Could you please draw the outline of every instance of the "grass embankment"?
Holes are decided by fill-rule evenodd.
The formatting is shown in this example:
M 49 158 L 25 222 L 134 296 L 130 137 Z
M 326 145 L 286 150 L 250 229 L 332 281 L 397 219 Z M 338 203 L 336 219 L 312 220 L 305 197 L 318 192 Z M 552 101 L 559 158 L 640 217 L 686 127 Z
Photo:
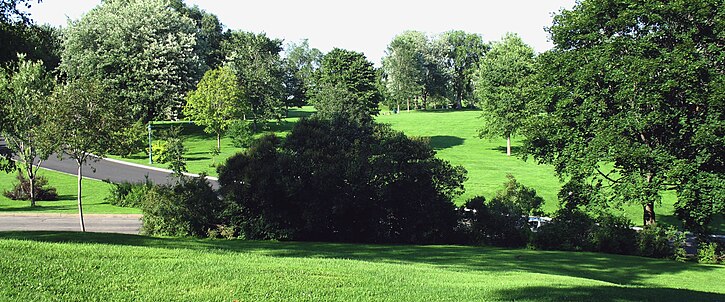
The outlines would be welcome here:
M 129 235 L 34 232 L 30 233 L 0 233 L 0 270 L 0 301 L 82 300 L 87 301 L 234 301 L 471 301 L 496 300 L 541 301 L 725 301 L 725 267 L 632 257 L 591 253 L 550 252 L 477 247 L 445 246 L 398 246 L 178 239 L 155 238 Z
M 59 196 L 59 201 L 38 201 L 36 207 L 30 207 L 30 201 L 18 201 L 10 200 L 1 193 L 7 190 L 11 190 L 14 184 L 17 183 L 16 177 L 17 173 L 0 173 L 0 209 L 0 213 L 15 212 L 44 213 L 77 213 L 77 177 L 72 175 L 41 169 L 39 175 L 46 177 L 50 186 L 55 187 Z M 135 214 L 140 213 L 140 209 L 117 207 L 109 204 L 104 199 L 108 194 L 111 185 L 94 179 L 83 179 L 83 205 L 84 213 L 93 214 Z

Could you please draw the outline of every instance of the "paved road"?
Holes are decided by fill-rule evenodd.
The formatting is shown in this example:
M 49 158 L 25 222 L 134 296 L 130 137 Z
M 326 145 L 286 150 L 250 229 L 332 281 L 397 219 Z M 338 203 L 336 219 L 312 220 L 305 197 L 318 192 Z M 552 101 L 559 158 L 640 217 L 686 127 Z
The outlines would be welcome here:
M 124 181 L 133 182 L 140 182 L 144 181 L 146 176 L 154 183 L 159 184 L 171 183 L 175 180 L 171 175 L 171 171 L 169 170 L 126 163 L 115 160 L 107 159 L 101 159 L 93 157 L 84 164 L 83 171 L 84 177 L 100 180 L 107 180 L 114 183 L 119 183 Z M 62 160 L 58 159 L 57 155 L 52 155 L 46 160 L 42 162 L 42 167 L 48 169 L 75 175 L 77 175 L 78 166 L 75 161 L 64 156 Z M 219 189 L 217 178 L 208 177 L 209 181 L 214 189 Z M 0 149 L 5 147 L 4 139 L 0 137 Z
M 77 214 L 2 214 L 0 217 L 0 231 L 79 231 L 80 228 Z M 140 215 L 117 215 L 95 214 L 85 214 L 84 219 L 87 232 L 122 233 L 127 234 L 138 234 L 141 227 Z

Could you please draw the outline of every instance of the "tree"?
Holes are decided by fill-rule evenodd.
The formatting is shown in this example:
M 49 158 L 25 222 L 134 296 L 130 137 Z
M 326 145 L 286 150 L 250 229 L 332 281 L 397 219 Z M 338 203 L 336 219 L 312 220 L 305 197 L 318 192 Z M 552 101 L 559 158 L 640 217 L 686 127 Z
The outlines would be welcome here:
M 383 69 L 386 75 L 387 83 L 387 89 L 395 103 L 388 105 L 400 111 L 400 102 L 406 102 L 408 112 L 410 109 L 410 103 L 411 99 L 416 100 L 424 90 L 425 76 L 426 72 L 425 67 L 425 59 L 424 55 L 427 44 L 427 38 L 424 33 L 416 31 L 408 31 L 396 36 L 387 47 L 386 55 L 382 60 Z
M 450 69 L 450 74 L 451 86 L 456 109 L 462 109 L 463 100 L 469 98 L 473 90 L 472 76 L 476 69 L 478 62 L 488 49 L 488 45 L 485 45 L 480 35 L 476 34 L 471 34 L 458 30 L 454 30 L 443 34 L 436 43 L 440 43 L 445 50 L 447 67 Z
M 142 119 L 148 121 L 160 118 L 167 119 L 176 117 L 182 108 L 184 97 L 202 75 L 202 65 L 197 50 L 197 28 L 192 20 L 169 7 L 169 2 L 160 0 L 121 0 L 117 1 L 105 1 L 85 15 L 80 20 L 70 23 L 66 32 L 61 67 L 68 77 L 74 79 L 82 77 L 92 80 L 103 81 L 109 88 L 108 93 L 120 100 L 130 109 L 134 120 Z
M 49 105 L 51 109 L 46 116 L 47 121 L 54 136 L 60 140 L 62 150 L 65 154 L 76 162 L 78 168 L 77 179 L 77 197 L 81 231 L 85 231 L 82 206 L 82 188 L 83 166 L 88 164 L 88 160 L 98 157 L 103 157 L 113 144 L 114 132 L 124 126 L 124 122 L 129 120 L 123 113 L 128 111 L 119 100 L 115 99 L 114 95 L 107 93 L 107 87 L 102 86 L 100 82 L 81 79 L 71 79 L 67 84 L 57 86 Z
M 286 107 L 296 106 L 300 107 L 306 104 L 307 100 L 307 93 L 314 85 L 314 72 L 319 68 L 322 57 L 322 52 L 315 48 L 310 48 L 307 39 L 298 44 L 294 43 L 288 44 L 285 52 L 286 56 L 283 61 L 285 72 L 284 83 L 286 98 Z
M 197 41 L 195 50 L 199 58 L 204 64 L 202 70 L 215 69 L 222 65 L 224 58 L 221 45 L 225 37 L 224 26 L 219 20 L 217 16 L 202 9 L 195 5 L 190 7 L 181 0 L 170 0 L 170 6 L 183 15 L 193 20 L 196 28 L 196 39 Z
M 0 105 L 6 121 L 0 132 L 5 139 L 9 147 L 14 153 L 28 179 L 30 187 L 29 195 L 31 206 L 35 206 L 36 196 L 35 191 L 37 172 L 43 161 L 48 158 L 50 154 L 54 152 L 56 139 L 50 135 L 44 119 L 47 109 L 46 107 L 54 85 L 54 79 L 47 74 L 41 62 L 34 62 L 26 60 L 24 56 L 20 54 L 17 64 L 17 69 L 13 70 L 6 69 L 0 72 Z
M 525 135 L 525 151 L 540 162 L 553 164 L 559 176 L 578 182 L 592 181 L 605 186 L 611 199 L 642 204 L 644 225 L 655 224 L 655 206 L 662 190 L 673 189 L 678 193 L 677 207 L 685 217 L 691 209 L 708 209 L 699 223 L 705 223 L 722 208 L 723 198 L 725 139 L 724 105 L 725 93 L 725 49 L 722 45 L 725 11 L 719 1 L 696 0 L 684 2 L 584 1 L 556 15 L 549 31 L 556 47 L 540 56 L 538 77 L 543 88 L 538 99 L 538 111 Z
M 281 119 L 284 106 L 283 70 L 279 54 L 282 49 L 280 40 L 268 38 L 265 34 L 258 34 L 240 31 L 232 31 L 223 44 L 223 49 L 229 63 L 236 75 L 241 89 L 244 93 L 244 97 L 240 106 L 248 106 L 254 123 L 271 119 Z
M 312 101 L 317 111 L 317 115 L 324 117 L 331 117 L 337 115 L 341 115 L 361 123 L 372 122 L 372 117 L 379 113 L 378 104 L 381 98 L 376 86 L 376 74 L 372 63 L 368 61 L 362 53 L 335 48 L 324 56 L 320 67 L 316 73 L 316 86 L 312 94 Z
M 481 59 L 477 85 L 478 96 L 483 110 L 484 126 L 479 132 L 479 136 L 489 138 L 502 136 L 507 139 L 507 155 L 511 156 L 511 136 L 515 134 L 525 120 L 527 113 L 528 93 L 533 84 L 529 77 L 534 73 L 534 50 L 523 42 L 516 34 L 509 33 L 499 42 L 495 42 L 489 52 Z
M 241 118 L 244 112 L 244 108 L 238 105 L 242 94 L 238 86 L 238 82 L 236 76 L 229 66 L 207 71 L 204 76 L 198 84 L 196 90 L 192 91 L 188 94 L 186 103 L 183 113 L 193 119 L 199 125 L 205 126 L 204 131 L 208 133 L 216 133 L 217 143 L 216 151 L 220 151 L 221 136 L 232 123 L 237 119 Z

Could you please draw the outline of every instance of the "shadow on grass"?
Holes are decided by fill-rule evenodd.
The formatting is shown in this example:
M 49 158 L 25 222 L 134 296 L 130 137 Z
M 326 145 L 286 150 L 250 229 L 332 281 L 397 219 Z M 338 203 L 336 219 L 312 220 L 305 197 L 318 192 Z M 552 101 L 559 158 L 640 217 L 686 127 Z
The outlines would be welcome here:
M 51 211 L 66 210 L 74 208 L 67 205 L 36 205 L 35 207 L 31 207 L 28 202 L 28 206 L 18 207 L 14 207 L 0 208 L 0 212 L 46 212 Z M 42 203 L 51 203 L 54 201 L 45 201 Z M 76 199 L 74 197 L 72 200 Z
M 456 146 L 462 145 L 464 143 L 465 139 L 459 137 L 453 136 L 429 136 L 431 147 L 435 150 L 440 150 L 450 148 Z
M 519 146 L 512 146 L 511 149 L 511 155 L 514 156 L 518 156 L 522 150 L 523 149 Z M 491 150 L 493 150 L 506 154 L 507 150 L 505 146 L 498 146 L 500 147 L 491 148 Z
M 538 286 L 540 287 L 518 287 L 514 289 L 499 291 L 496 293 L 502 300 L 517 301 L 561 301 L 563 297 L 568 301 L 725 301 L 725 295 L 684 289 L 662 288 L 653 288 L 643 287 L 639 288 L 629 287 L 601 286 L 548 287 Z
M 592 253 L 562 252 L 463 246 L 443 246 L 383 245 L 301 242 L 250 241 L 236 240 L 207 240 L 184 238 L 162 238 L 131 235 L 91 233 L 53 232 L 0 232 L 0 239 L 16 239 L 46 242 L 64 242 L 91 243 L 162 248 L 199 250 L 209 252 L 245 252 L 277 257 L 322 258 L 337 258 L 389 263 L 424 263 L 447 269 L 462 271 L 523 271 L 583 278 L 625 285 L 645 285 L 644 281 L 653 276 L 665 274 L 673 274 L 683 271 L 699 271 L 722 270 L 725 274 L 725 267 L 700 265 L 648 258 Z
M 288 112 L 287 118 L 297 118 L 308 117 L 315 113 L 313 112 L 315 111 L 304 110 L 300 108 L 290 108 Z

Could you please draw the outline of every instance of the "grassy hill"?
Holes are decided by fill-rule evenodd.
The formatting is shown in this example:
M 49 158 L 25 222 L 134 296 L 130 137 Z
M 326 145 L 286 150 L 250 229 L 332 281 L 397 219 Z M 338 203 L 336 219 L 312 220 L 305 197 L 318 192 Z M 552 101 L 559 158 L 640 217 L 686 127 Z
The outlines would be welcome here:
M 0 301 L 43 301 L 66 300 L 101 301 L 379 301 L 489 301 L 493 300 L 548 301 L 725 301 L 725 267 L 624 256 L 589 253 L 551 252 L 480 247 L 368 245 L 179 239 L 156 238 L 127 235 L 35 232 L 29 233 L 0 233 L 0 272 Z

